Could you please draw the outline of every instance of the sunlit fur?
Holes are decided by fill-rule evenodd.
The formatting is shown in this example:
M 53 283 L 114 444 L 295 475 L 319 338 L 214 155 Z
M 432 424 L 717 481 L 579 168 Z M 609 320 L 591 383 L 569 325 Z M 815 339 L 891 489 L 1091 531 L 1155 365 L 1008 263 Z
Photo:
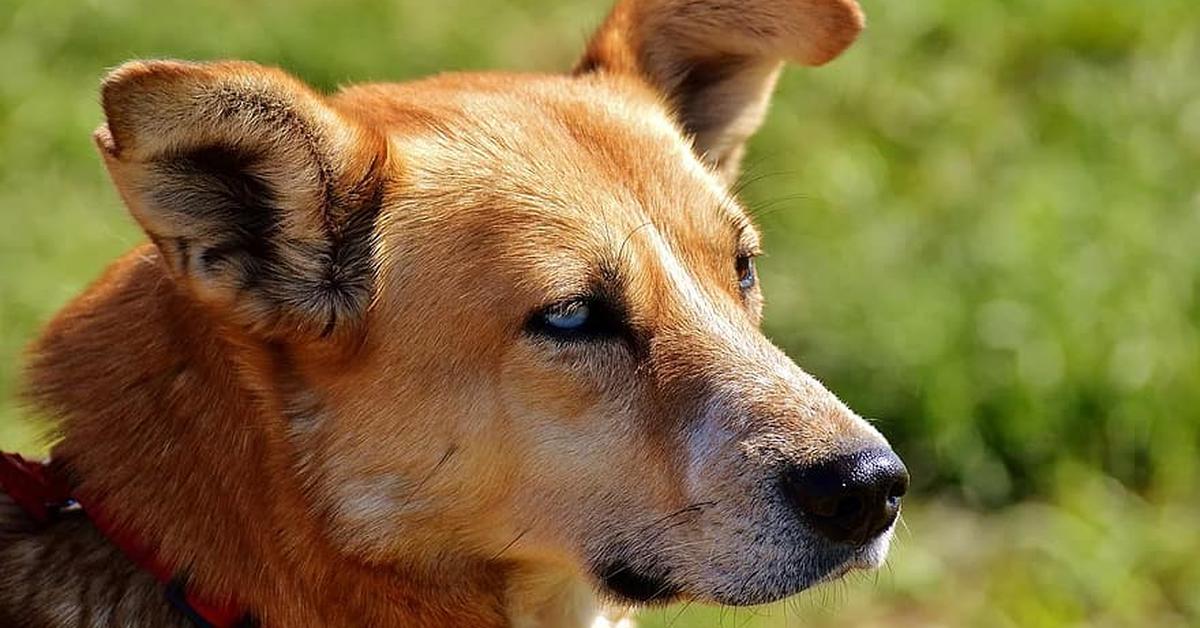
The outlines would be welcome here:
M 885 442 L 880 435 L 770 343 L 759 330 L 761 293 L 739 289 L 734 260 L 760 249 L 759 235 L 727 186 L 735 178 L 744 140 L 760 123 L 781 62 L 825 63 L 851 44 L 863 24 L 853 0 L 632 0 L 619 4 L 571 75 L 453 74 L 405 84 L 355 86 L 326 98 L 281 71 L 246 63 L 133 62 L 112 72 L 101 91 L 106 120 L 95 138 L 117 190 L 152 242 L 120 259 L 51 322 L 30 353 L 29 397 L 61 422 L 54 456 L 85 494 L 188 574 L 194 590 L 211 600 L 234 596 L 267 626 L 588 626 L 607 603 L 615 619 L 627 603 L 601 582 L 633 577 L 663 584 L 661 596 L 739 605 L 779 599 L 851 567 L 871 567 L 883 559 L 890 534 L 859 551 L 822 542 L 778 495 L 778 469 Z M 529 318 L 548 305 L 598 291 L 622 312 L 619 337 L 566 343 L 529 332 Z M 62 625 L 54 605 L 98 604 L 28 566 L 25 552 L 0 547 L 0 574 L 29 573 L 39 596 L 23 599 L 14 580 L 0 580 L 0 617 L 33 598 L 32 625 Z M 89 529 L 75 537 L 90 551 L 112 551 Z M 161 625 L 149 609 L 125 625 Z M 0 527 L 15 535 L 19 517 L 5 510 Z M 120 564 L 89 565 L 99 582 Z

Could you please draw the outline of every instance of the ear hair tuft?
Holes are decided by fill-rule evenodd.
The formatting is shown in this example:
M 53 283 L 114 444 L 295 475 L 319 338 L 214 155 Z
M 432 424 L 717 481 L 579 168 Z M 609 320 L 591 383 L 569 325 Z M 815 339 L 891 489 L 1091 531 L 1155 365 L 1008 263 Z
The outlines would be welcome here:
M 135 217 L 160 250 L 174 274 L 199 297 L 258 334 L 308 332 L 325 338 L 363 318 L 373 280 L 372 237 L 380 206 L 387 152 L 382 138 L 344 118 L 307 87 L 280 71 L 246 63 L 193 64 L 161 62 L 134 62 L 113 72 L 103 86 L 103 103 L 108 121 L 94 136 L 119 191 Z

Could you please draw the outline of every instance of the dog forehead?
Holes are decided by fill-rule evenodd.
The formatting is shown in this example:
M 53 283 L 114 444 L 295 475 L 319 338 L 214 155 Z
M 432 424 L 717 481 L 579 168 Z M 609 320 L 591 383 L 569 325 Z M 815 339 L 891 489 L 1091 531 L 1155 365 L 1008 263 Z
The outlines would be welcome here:
M 577 229 L 591 221 L 613 230 L 636 227 L 646 222 L 683 235 L 714 222 L 738 218 L 742 212 L 721 181 L 695 157 L 689 139 L 683 135 L 656 94 L 636 80 L 604 76 L 584 78 L 490 73 L 445 75 L 413 83 L 352 88 L 338 95 L 338 104 L 386 131 L 401 175 L 394 197 L 413 199 L 406 210 L 437 212 L 461 220 L 532 222 L 551 229 L 557 224 Z

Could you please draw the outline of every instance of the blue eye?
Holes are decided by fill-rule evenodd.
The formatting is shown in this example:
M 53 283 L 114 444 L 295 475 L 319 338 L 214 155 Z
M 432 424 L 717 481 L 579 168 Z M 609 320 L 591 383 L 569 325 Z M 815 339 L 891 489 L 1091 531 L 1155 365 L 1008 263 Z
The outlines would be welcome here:
M 741 290 L 745 291 L 754 287 L 757 281 L 756 272 L 753 257 L 748 255 L 742 255 L 737 258 L 735 264 L 735 268 L 738 278 L 738 284 Z
M 595 340 L 617 336 L 623 332 L 625 328 L 618 310 L 599 297 L 581 297 L 549 305 L 533 313 L 526 326 L 526 331 L 531 334 L 569 342 Z
M 586 302 L 574 301 L 562 305 L 553 307 L 542 314 L 543 321 L 546 326 L 553 329 L 567 332 L 580 330 L 588 324 L 591 314 L 591 309 Z

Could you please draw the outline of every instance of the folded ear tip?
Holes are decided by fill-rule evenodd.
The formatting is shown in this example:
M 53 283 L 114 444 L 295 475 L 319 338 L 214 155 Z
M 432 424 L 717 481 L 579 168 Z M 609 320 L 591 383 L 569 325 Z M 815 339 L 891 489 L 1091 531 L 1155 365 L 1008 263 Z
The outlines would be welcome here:
M 867 24 L 865 15 L 856 0 L 826 0 L 824 10 L 815 15 L 813 30 L 818 31 L 810 34 L 810 45 L 800 61 L 806 65 L 817 66 L 823 65 L 835 59 L 854 43 Z
M 866 21 L 865 14 L 861 7 L 856 0 L 840 0 L 847 12 L 851 20 L 857 31 L 861 31 L 865 27 Z
M 133 140 L 129 135 L 154 99 L 154 95 L 166 91 L 170 83 L 197 70 L 199 66 L 179 61 L 160 60 L 126 62 L 108 73 L 101 84 L 100 95 L 101 104 L 107 123 L 107 134 L 112 140 L 111 145 L 123 147 Z
M 102 97 L 106 103 L 112 99 L 117 99 L 140 87 L 146 87 L 149 82 L 183 76 L 199 68 L 199 65 L 173 60 L 136 60 L 124 63 L 109 72 L 103 80 L 101 88 Z
M 119 155 L 119 149 L 111 132 L 107 124 L 101 124 L 92 134 L 93 141 L 102 154 L 107 157 L 117 158 Z

